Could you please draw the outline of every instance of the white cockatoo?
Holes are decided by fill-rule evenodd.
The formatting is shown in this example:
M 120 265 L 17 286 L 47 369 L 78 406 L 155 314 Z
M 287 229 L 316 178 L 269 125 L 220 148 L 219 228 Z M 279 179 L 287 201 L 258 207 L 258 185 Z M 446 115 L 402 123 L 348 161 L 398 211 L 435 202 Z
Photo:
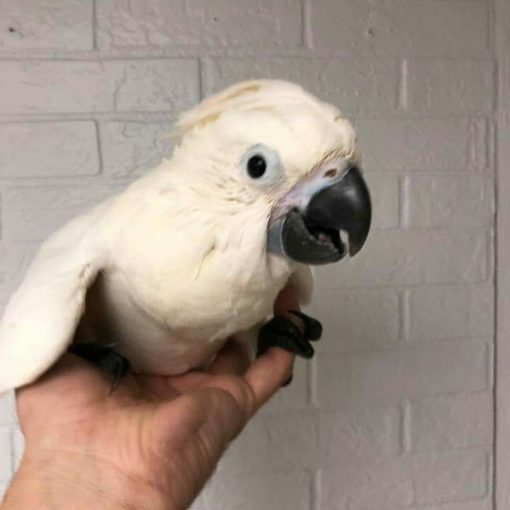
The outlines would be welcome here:
M 309 265 L 336 262 L 348 252 L 355 255 L 367 238 L 371 216 L 369 195 L 359 169 L 354 130 L 338 109 L 317 99 L 295 84 L 283 81 L 261 80 L 240 83 L 210 97 L 180 117 L 177 126 L 178 141 L 172 155 L 120 193 L 64 226 L 44 242 L 21 284 L 6 307 L 0 326 L 0 392 L 30 383 L 43 373 L 73 344 L 83 355 L 93 345 L 96 358 L 103 347 L 106 357 L 114 351 L 129 361 L 133 372 L 164 375 L 177 374 L 208 363 L 228 337 L 241 337 L 270 319 L 276 296 L 289 282 L 294 285 L 305 303 L 310 297 L 312 281 Z M 314 353 L 306 338 L 280 338 L 290 333 L 276 324 L 263 330 L 266 336 L 260 339 L 265 346 L 279 344 L 307 357 Z M 309 339 L 318 335 L 313 319 L 304 316 Z

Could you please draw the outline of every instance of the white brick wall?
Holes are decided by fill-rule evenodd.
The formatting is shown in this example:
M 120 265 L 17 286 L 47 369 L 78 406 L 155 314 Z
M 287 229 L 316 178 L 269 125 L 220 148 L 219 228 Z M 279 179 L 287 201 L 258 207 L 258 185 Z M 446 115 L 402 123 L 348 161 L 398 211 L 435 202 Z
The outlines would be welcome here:
M 230 449 L 193 510 L 285 510 L 490 510 L 493 496 L 493 300 L 494 147 L 498 63 L 493 49 L 499 10 L 492 0 L 163 0 L 64 0 L 52 2 L 0 0 L 0 304 L 4 304 L 42 238 L 64 221 L 118 189 L 171 150 L 170 132 L 175 115 L 207 94 L 237 80 L 258 76 L 293 79 L 343 109 L 355 122 L 363 152 L 363 165 L 374 196 L 374 230 L 365 249 L 354 260 L 318 270 L 316 299 L 309 311 L 324 320 L 325 334 L 314 363 L 297 363 L 294 382 L 266 407 Z M 9 480 L 23 445 L 13 423 L 12 398 L 0 400 L 0 493 Z

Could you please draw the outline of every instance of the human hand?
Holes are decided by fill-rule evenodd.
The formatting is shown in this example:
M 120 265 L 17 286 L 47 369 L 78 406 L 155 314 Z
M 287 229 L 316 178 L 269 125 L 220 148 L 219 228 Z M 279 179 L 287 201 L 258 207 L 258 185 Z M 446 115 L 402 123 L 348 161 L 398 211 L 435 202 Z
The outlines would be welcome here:
M 25 438 L 25 452 L 19 469 L 2 506 L 2 510 L 25 508 L 50 509 L 122 509 L 181 510 L 189 506 L 212 473 L 224 450 L 259 408 L 275 393 L 292 373 L 293 355 L 276 348 L 270 349 L 250 366 L 244 350 L 238 344 L 230 343 L 219 354 L 209 370 L 170 377 L 127 375 L 111 395 L 111 380 L 88 363 L 72 355 L 66 355 L 41 379 L 17 392 L 18 415 Z M 298 309 L 297 297 L 292 289 L 285 289 L 280 295 L 275 306 L 275 313 Z

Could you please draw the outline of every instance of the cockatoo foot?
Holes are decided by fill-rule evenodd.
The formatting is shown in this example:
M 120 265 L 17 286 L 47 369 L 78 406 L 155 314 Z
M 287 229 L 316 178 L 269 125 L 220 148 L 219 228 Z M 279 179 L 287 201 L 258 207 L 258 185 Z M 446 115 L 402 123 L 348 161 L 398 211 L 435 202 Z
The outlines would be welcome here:
M 304 329 L 304 337 L 312 341 L 320 340 L 323 331 L 322 324 L 318 320 L 307 315 L 300 311 L 291 310 L 288 312 L 300 318 L 303 323 Z
M 95 365 L 103 371 L 112 376 L 112 384 L 110 393 L 113 393 L 120 383 L 123 377 L 127 374 L 130 369 L 131 365 L 128 359 L 123 356 L 110 347 L 96 343 L 77 343 L 71 345 L 69 349 L 70 352 L 90 362 Z
M 275 316 L 260 329 L 258 341 L 257 357 L 263 354 L 271 347 L 279 347 L 307 359 L 313 358 L 314 350 L 310 342 L 318 340 L 321 336 L 322 332 L 322 327 L 319 321 L 308 316 L 301 312 L 293 311 L 291 313 L 297 316 L 303 322 L 304 330 L 303 332 L 288 318 L 281 316 Z

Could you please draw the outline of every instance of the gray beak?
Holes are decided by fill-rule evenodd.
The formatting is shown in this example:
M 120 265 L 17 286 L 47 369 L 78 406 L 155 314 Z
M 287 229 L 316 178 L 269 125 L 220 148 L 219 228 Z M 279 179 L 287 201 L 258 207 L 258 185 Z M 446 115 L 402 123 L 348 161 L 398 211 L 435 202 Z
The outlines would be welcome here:
M 335 262 L 341 259 L 348 253 L 353 256 L 361 249 L 367 239 L 371 222 L 371 202 L 368 189 L 360 171 L 356 166 L 352 166 L 345 171 L 340 171 L 341 162 L 337 160 L 329 163 L 323 168 L 294 195 L 299 197 L 293 208 L 292 200 L 287 200 L 288 211 L 273 221 L 268 232 L 268 249 L 301 263 L 317 265 Z M 339 233 L 344 232 L 348 238 L 348 250 Z

